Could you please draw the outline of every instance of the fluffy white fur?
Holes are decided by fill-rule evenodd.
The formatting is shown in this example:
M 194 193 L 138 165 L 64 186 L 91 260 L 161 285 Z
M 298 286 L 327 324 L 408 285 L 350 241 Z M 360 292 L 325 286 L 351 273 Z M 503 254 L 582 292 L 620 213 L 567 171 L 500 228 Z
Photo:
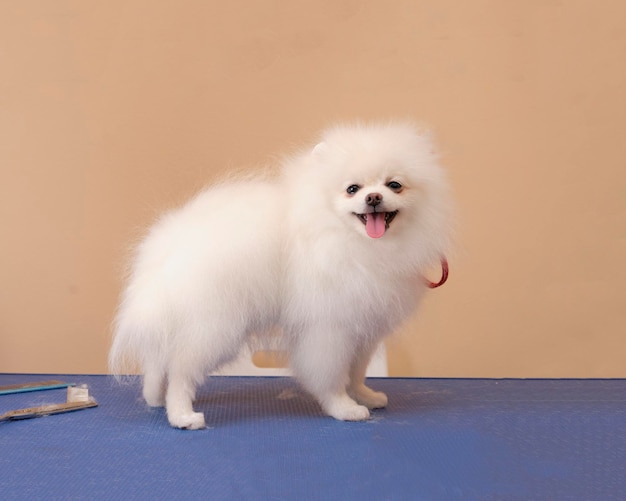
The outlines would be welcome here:
M 341 420 L 367 420 L 370 409 L 386 406 L 387 396 L 364 385 L 366 367 L 377 344 L 413 311 L 425 289 L 421 271 L 437 263 L 448 245 L 449 211 L 447 187 L 429 135 L 405 123 L 338 126 L 325 132 L 319 144 L 285 160 L 277 177 L 226 183 L 206 189 L 181 208 L 163 215 L 138 247 L 115 322 L 115 334 L 110 356 L 111 369 L 118 374 L 138 363 L 144 375 L 143 394 L 149 406 L 165 406 L 171 426 L 196 430 L 205 426 L 204 415 L 193 410 L 196 389 L 206 375 L 234 358 L 249 339 L 260 339 L 275 326 L 281 327 L 295 377 L 317 399 L 326 414 Z M 381 237 L 384 221 L 370 214 L 375 212 L 397 213 Z

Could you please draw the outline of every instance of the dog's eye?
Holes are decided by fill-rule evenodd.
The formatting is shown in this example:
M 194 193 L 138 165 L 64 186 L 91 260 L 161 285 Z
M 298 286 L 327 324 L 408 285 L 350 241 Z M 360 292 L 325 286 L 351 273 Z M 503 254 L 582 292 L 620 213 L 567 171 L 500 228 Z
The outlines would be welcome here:
M 392 190 L 398 192 L 403 188 L 402 184 L 396 181 L 392 181 L 387 184 L 387 186 Z
M 353 184 L 354 185 L 350 185 L 346 190 L 347 193 L 351 195 L 355 194 L 360 188 L 360 186 Z

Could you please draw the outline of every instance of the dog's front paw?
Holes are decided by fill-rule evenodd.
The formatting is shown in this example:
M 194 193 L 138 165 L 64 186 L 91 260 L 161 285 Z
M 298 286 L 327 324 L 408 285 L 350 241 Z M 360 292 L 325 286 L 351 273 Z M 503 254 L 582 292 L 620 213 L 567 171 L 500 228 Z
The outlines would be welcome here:
M 370 415 L 368 408 L 362 405 L 357 404 L 357 403 L 346 395 L 343 397 L 339 397 L 328 402 L 323 406 L 326 413 L 336 419 L 344 421 L 361 421 L 369 419 Z
M 193 413 L 168 414 L 168 420 L 172 427 L 190 430 L 195 430 L 202 429 L 206 427 L 204 415 L 203 413 L 195 412 L 191 412 Z
M 360 404 L 365 406 L 370 409 L 377 409 L 386 407 L 388 403 L 388 396 L 384 393 L 375 391 L 365 385 L 361 385 L 358 387 L 353 389 L 350 393 L 353 398 Z

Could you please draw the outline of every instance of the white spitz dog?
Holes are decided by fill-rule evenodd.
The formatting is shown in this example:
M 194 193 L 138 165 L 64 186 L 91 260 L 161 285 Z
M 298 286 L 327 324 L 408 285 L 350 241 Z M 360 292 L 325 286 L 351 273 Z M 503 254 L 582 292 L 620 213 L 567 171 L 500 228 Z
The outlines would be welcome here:
M 192 409 L 196 390 L 208 374 L 236 357 L 245 343 L 263 341 L 263 334 L 278 326 L 282 331 L 281 345 L 288 350 L 290 365 L 300 384 L 316 398 L 325 413 L 339 420 L 362 421 L 370 416 L 369 409 L 385 407 L 387 396 L 364 385 L 369 358 L 383 337 L 393 331 L 415 308 L 426 287 L 422 272 L 439 262 L 448 245 L 450 209 L 447 185 L 429 134 L 403 122 L 333 127 L 324 133 L 319 144 L 283 161 L 279 175 L 225 183 L 205 190 L 183 206 L 161 217 L 138 247 L 115 322 L 109 366 L 117 375 L 137 363 L 143 374 L 143 395 L 149 406 L 165 406 L 171 426 L 196 430 L 205 426 L 204 415 Z

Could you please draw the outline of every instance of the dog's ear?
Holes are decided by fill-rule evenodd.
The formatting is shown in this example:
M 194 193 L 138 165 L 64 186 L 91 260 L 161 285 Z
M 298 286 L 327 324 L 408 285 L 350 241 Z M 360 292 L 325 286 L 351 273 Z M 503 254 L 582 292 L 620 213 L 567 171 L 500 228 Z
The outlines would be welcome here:
M 313 149 L 311 153 L 311 155 L 315 158 L 320 158 L 324 157 L 327 152 L 329 151 L 329 147 L 327 143 L 325 142 L 319 142 Z

